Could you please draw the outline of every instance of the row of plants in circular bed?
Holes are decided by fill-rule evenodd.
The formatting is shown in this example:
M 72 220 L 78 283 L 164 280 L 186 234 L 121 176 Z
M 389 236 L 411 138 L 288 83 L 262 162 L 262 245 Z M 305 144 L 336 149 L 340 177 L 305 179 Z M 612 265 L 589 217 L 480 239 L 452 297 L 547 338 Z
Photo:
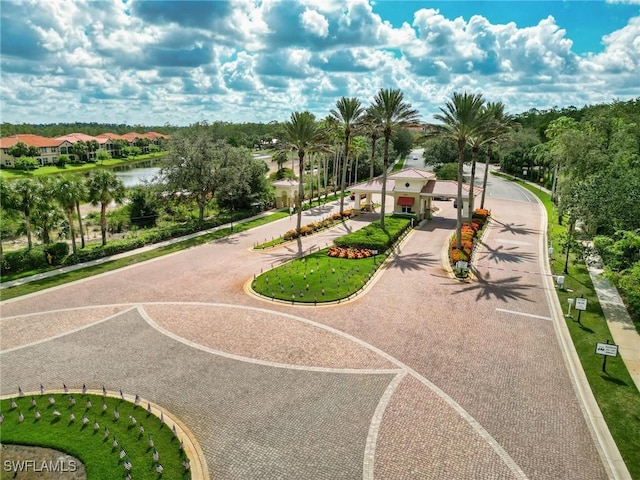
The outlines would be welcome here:
M 369 281 L 386 258 L 388 250 L 410 226 L 410 220 L 405 218 L 387 217 L 385 230 L 381 229 L 379 223 L 373 223 L 357 231 L 336 239 L 334 243 L 340 241 L 341 247 L 337 245 L 314 252 L 304 257 L 295 259 L 261 274 L 253 280 L 252 287 L 255 292 L 272 299 L 311 304 L 338 301 L 357 294 Z M 349 237 L 354 244 L 348 245 Z M 380 253 L 374 256 L 375 249 Z
M 44 395 L 22 395 L 0 401 L 0 437 L 5 444 L 25 445 L 52 448 L 76 457 L 84 464 L 88 480 L 99 479 L 104 480 L 129 478 L 157 480 L 163 478 L 182 480 L 191 478 L 190 465 L 174 426 L 167 425 L 164 417 L 159 418 L 151 412 L 150 406 L 143 406 L 118 398 L 93 394 L 54 394 Z

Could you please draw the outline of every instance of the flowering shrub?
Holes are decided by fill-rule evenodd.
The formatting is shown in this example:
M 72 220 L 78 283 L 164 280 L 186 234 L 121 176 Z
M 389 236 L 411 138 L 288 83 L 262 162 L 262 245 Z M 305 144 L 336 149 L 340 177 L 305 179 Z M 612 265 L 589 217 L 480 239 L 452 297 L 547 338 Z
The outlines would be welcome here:
M 302 226 L 300 230 L 300 235 L 305 236 L 310 234 L 313 233 L 314 230 L 313 225 L 304 225 L 306 226 Z
M 371 257 L 373 254 L 372 250 L 368 249 L 348 248 L 333 246 L 328 249 L 327 255 L 332 257 L 354 259 L 360 259 L 364 258 Z
M 298 234 L 297 230 L 293 229 L 288 231 L 283 235 L 284 240 L 292 240 L 298 238 L 299 234 Z
M 484 223 L 489 215 L 490 215 L 489 211 L 486 209 L 477 209 L 473 211 L 472 217 L 473 219 L 477 219 Z
M 454 264 L 458 261 L 468 261 L 470 256 L 470 255 L 463 251 L 453 248 L 451 251 L 451 260 Z
M 485 209 L 476 209 L 473 214 L 471 223 L 463 223 L 461 230 L 461 249 L 457 249 L 457 239 L 456 235 L 453 236 L 450 243 L 450 259 L 453 265 L 454 264 L 459 261 L 469 261 L 479 232 L 486 222 L 489 212 Z

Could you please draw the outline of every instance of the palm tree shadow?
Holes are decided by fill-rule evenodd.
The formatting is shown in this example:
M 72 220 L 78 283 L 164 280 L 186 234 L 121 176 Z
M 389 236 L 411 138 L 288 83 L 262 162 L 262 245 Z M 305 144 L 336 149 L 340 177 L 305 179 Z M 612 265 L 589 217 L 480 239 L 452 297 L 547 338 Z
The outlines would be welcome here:
M 505 302 L 516 300 L 525 300 L 531 302 L 526 296 L 525 291 L 534 287 L 534 285 L 517 283 L 521 277 L 516 276 L 500 279 L 495 281 L 490 279 L 490 272 L 483 276 L 476 272 L 477 281 L 453 293 L 456 294 L 477 291 L 476 302 L 482 299 L 491 300 L 492 297 L 500 301 Z
M 401 272 L 424 269 L 425 267 L 434 265 L 438 262 L 432 257 L 432 254 L 416 253 L 411 254 L 396 256 L 388 264 L 388 268 L 396 268 L 401 270 Z
M 526 235 L 531 234 L 538 233 L 538 230 L 527 228 L 524 224 L 504 223 L 494 219 L 492 221 L 501 226 L 499 233 L 510 233 L 513 235 Z
M 332 206 L 328 204 L 324 204 L 324 205 L 312 207 L 309 209 L 303 212 L 303 216 L 315 216 L 320 214 L 324 214 L 330 212 L 333 208 Z
M 483 242 L 479 244 L 483 247 L 483 251 L 480 251 L 478 255 L 478 260 L 488 260 L 497 263 L 505 262 L 506 263 L 521 263 L 536 260 L 536 255 L 529 252 L 510 253 L 513 251 L 518 251 L 518 247 L 512 247 L 506 250 L 502 244 L 496 248 L 493 248 Z

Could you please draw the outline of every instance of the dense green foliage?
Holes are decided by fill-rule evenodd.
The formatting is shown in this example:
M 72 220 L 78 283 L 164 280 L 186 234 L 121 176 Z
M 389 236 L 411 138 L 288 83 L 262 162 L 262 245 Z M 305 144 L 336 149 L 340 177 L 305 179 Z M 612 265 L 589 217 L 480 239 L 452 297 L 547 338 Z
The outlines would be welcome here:
M 384 228 L 378 223 L 372 223 L 361 229 L 343 236 L 333 241 L 335 245 L 341 247 L 345 247 L 376 250 L 382 252 L 386 250 L 410 227 L 411 219 L 395 216 L 386 217 L 385 227 Z
M 583 297 L 587 299 L 587 310 L 582 312 L 580 325 L 575 318 L 567 318 L 566 323 L 590 386 L 609 429 L 631 474 L 631 478 L 640 478 L 640 438 L 638 434 L 640 405 L 640 395 L 621 357 L 610 357 L 607 362 L 606 373 L 602 371 L 602 356 L 594 354 L 596 343 L 612 338 L 587 268 L 582 257 L 582 251 L 576 249 L 571 251 L 568 272 L 565 276 L 565 290 L 556 290 L 561 305 L 566 308 L 568 298 Z M 549 223 L 548 232 L 549 245 L 557 252 L 550 258 L 552 274 L 562 274 L 566 256 L 562 253 L 565 240 L 566 226 Z M 547 211 L 550 220 L 557 212 L 548 194 L 533 186 L 525 185 L 529 190 L 541 199 Z
M 77 458 L 85 465 L 88 479 L 122 479 L 127 474 L 123 463 L 128 460 L 131 464 L 131 476 L 141 479 L 156 479 L 160 477 L 156 470 L 157 463 L 161 463 L 164 470 L 162 477 L 179 480 L 192 478 L 182 465 L 186 457 L 180 446 L 180 440 L 171 431 L 172 426 L 161 423 L 159 418 L 149 413 L 141 406 L 119 399 L 86 394 L 68 395 L 52 394 L 55 404 L 49 403 L 49 395 L 15 398 L 16 408 L 11 408 L 10 399 L 1 400 L 0 408 L 5 418 L 0 428 L 2 441 L 7 443 L 48 447 L 63 451 Z M 153 460 L 153 449 L 158 452 L 158 462 Z M 154 447 L 149 447 L 149 436 L 153 439 Z M 85 426 L 81 418 L 86 415 L 88 421 Z M 41 414 L 40 419 L 35 419 L 36 410 Z M 119 419 L 115 418 L 114 411 L 117 407 Z M 136 425 L 131 422 L 130 415 L 136 419 Z M 36 401 L 36 406 L 31 405 L 31 397 Z M 24 415 L 24 421 L 19 421 L 19 414 Z M 71 404 L 70 397 L 75 399 L 75 405 Z M 122 449 L 125 453 L 124 458 L 120 457 Z M 108 407 L 103 411 L 103 401 Z M 69 419 L 73 412 L 75 419 Z M 53 411 L 58 411 L 59 415 L 54 415 Z M 115 438 L 118 446 L 113 446 Z M 88 408 L 87 400 L 92 402 Z M 139 431 L 142 424 L 144 432 Z
M 594 238 L 594 245 L 606 264 L 608 276 L 612 279 L 621 291 L 634 315 L 636 322 L 636 326 L 640 332 L 640 229 L 633 231 L 619 231 L 611 236 L 598 236 Z
M 399 128 L 392 140 L 393 148 L 397 155 L 404 157 L 410 153 L 414 146 L 415 140 L 414 135 L 410 131 L 405 128 Z
M 438 180 L 457 180 L 458 171 L 458 167 L 457 163 L 444 163 L 434 168 L 434 172 L 436 175 Z

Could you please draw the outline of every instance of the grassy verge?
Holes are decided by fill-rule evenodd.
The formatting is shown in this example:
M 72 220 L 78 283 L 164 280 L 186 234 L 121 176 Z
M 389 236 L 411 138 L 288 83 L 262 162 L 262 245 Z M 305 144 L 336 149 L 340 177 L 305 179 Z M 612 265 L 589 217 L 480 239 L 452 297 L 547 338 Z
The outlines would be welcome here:
M 252 285 L 253 289 L 258 293 L 267 297 L 287 301 L 306 303 L 318 303 L 338 301 L 355 294 L 364 287 L 386 257 L 386 253 L 372 257 L 360 259 L 349 259 L 329 257 L 325 248 L 302 258 L 296 259 L 262 274 L 256 278 Z
M 603 357 L 595 354 L 596 343 L 612 339 L 611 335 L 586 266 L 579 252 L 570 252 L 568 274 L 563 274 L 565 259 L 562 243 L 567 227 L 557 224 L 557 214 L 549 195 L 536 187 L 527 184 L 523 186 L 538 197 L 545 206 L 549 220 L 548 235 L 550 244 L 555 252 L 550 260 L 553 274 L 565 275 L 565 290 L 556 290 L 561 305 L 566 312 L 569 298 L 587 298 L 587 310 L 581 313 L 580 323 L 577 322 L 577 312 L 573 312 L 573 318 L 567 318 L 566 322 L 581 363 L 600 409 L 633 479 L 640 479 L 640 395 L 621 357 L 608 357 L 606 367 L 606 373 L 602 371 Z
M 131 474 L 133 478 L 158 480 L 159 476 L 155 469 L 159 462 L 163 468 L 163 478 L 182 479 L 192 478 L 183 466 L 184 454 L 180 448 L 180 440 L 174 436 L 170 426 L 161 423 L 159 418 L 149 413 L 142 407 L 120 399 L 95 395 L 72 395 L 77 403 L 71 406 L 70 395 L 54 394 L 55 404 L 49 404 L 48 396 L 35 395 L 36 406 L 31 406 L 31 397 L 15 398 L 17 408 L 11 408 L 10 399 L 2 400 L 0 408 L 4 416 L 0 432 L 3 443 L 50 447 L 67 453 L 76 457 L 85 465 L 88 479 L 123 479 L 127 473 L 124 464 L 127 459 L 131 464 Z M 153 458 L 154 449 L 159 453 L 157 463 Z M 117 407 L 120 419 L 115 418 L 114 411 Z M 153 440 L 154 447 L 149 446 L 149 434 Z M 82 420 L 85 414 L 89 421 L 85 425 Z M 41 414 L 40 419 L 35 419 L 36 410 Z M 118 445 L 114 447 L 113 438 L 117 439 Z M 124 458 L 120 457 L 122 448 L 125 452 Z M 20 412 L 24 418 L 23 422 L 19 421 Z M 133 425 L 130 415 L 137 420 Z M 56 409 L 61 415 L 53 415 Z M 108 406 L 103 411 L 103 402 Z M 75 419 L 69 418 L 73 412 Z M 92 402 L 88 408 L 87 400 Z M 144 432 L 139 431 L 142 424 Z M 105 436 L 105 427 L 109 433 Z M 94 428 L 96 421 L 99 428 Z
M 100 168 L 106 168 L 129 164 L 133 165 L 139 162 L 150 160 L 160 160 L 165 154 L 159 153 L 157 154 L 145 154 L 133 158 L 117 159 L 110 159 L 103 162 L 88 163 L 76 165 L 72 164 L 68 164 L 63 167 L 59 167 L 54 165 L 41 166 L 34 170 L 27 171 L 10 168 L 6 168 L 0 169 L 0 175 L 8 180 L 25 177 L 31 177 L 70 173 L 85 172 Z
M 391 173 L 394 173 L 399 171 L 403 169 L 404 168 L 405 158 L 406 157 L 402 157 L 395 163 L 392 169 Z
M 243 223 L 234 224 L 233 232 L 230 228 L 225 228 L 196 237 L 184 240 L 148 251 L 115 260 L 106 260 L 102 263 L 70 272 L 58 275 L 3 289 L 0 293 L 2 300 L 18 297 L 56 286 L 64 284 L 121 268 L 199 245 L 259 226 L 287 217 L 289 213 L 283 212 L 278 212 Z

